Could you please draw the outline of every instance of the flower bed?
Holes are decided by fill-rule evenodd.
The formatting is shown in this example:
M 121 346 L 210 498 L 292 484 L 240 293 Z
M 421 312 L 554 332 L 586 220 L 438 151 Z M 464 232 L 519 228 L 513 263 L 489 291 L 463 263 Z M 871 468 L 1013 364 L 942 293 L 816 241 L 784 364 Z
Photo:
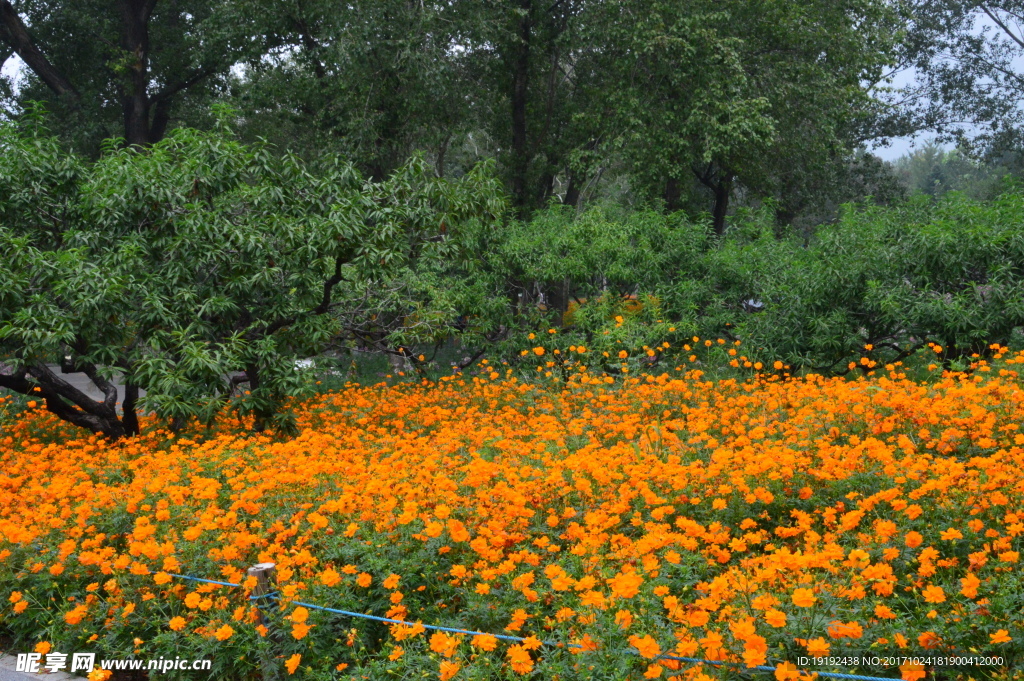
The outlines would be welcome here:
M 997 656 L 1004 663 L 972 669 L 971 676 L 1010 678 L 1021 666 L 1023 590 L 1018 556 L 1024 527 L 1024 392 L 1013 369 L 1018 357 L 924 386 L 894 373 L 850 381 L 822 378 L 703 381 L 699 372 L 604 381 L 574 381 L 557 389 L 507 378 L 452 379 L 429 385 L 351 386 L 308 403 L 301 411 L 301 436 L 287 441 L 242 435 L 230 421 L 185 440 L 156 429 L 122 444 L 57 436 L 61 425 L 35 410 L 0 438 L 0 629 L 28 648 L 97 652 L 99 657 L 210 657 L 217 678 L 259 678 L 266 663 L 303 678 L 455 678 L 619 679 L 731 677 L 744 667 L 773 666 L 775 678 L 796 678 L 799 658 L 892 654 Z M 245 569 L 258 562 L 276 562 L 278 598 L 261 619 L 247 596 L 256 584 Z M 517 642 L 392 625 L 294 605 L 298 601 L 406 621 L 523 638 Z M 813 667 L 895 678 L 924 675 L 909 665 L 827 664 Z M 170 575 L 185 574 L 242 584 L 242 589 L 190 582 Z M 665 655 L 730 662 L 731 666 L 694 665 Z

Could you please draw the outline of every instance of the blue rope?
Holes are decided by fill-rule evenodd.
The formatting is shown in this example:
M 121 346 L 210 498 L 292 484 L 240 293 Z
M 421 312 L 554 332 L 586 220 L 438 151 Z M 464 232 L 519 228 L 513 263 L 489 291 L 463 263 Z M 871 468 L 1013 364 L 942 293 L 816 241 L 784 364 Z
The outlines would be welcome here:
M 170 576 L 198 582 L 210 583 L 224 586 L 237 587 L 241 587 L 241 584 L 213 580 L 172 573 L 168 573 Z
M 527 640 L 521 637 L 496 634 L 419 623 L 415 623 L 333 608 L 293 600 L 294 605 L 351 617 L 392 624 L 411 626 L 420 626 L 425 629 L 475 636 L 488 635 L 500 640 L 523 643 Z M 746 671 L 754 671 L 775 672 L 777 667 L 761 665 L 748 668 L 736 663 L 725 661 L 711 661 L 706 659 L 661 655 L 655 660 L 670 660 L 695 664 L 707 664 L 715 666 L 725 666 L 742 667 Z M 860 681 L 893 681 L 893 677 L 879 677 L 831 672 L 812 672 L 822 677 Z M 219 581 L 172 573 L 168 573 L 170 576 L 193 581 L 232 587 L 241 587 L 241 584 Z M 541 645 L 560 648 L 564 647 L 582 649 L 582 644 L 562 644 L 543 641 Z M 279 594 L 275 591 L 248 598 L 253 601 L 269 598 L 276 599 Z M 624 651 L 630 654 L 639 655 L 637 650 L 631 648 Z

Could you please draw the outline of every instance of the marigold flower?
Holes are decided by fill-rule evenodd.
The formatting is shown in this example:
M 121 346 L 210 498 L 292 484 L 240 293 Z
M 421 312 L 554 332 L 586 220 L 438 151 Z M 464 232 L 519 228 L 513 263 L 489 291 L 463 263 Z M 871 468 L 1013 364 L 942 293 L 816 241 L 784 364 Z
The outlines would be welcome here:
M 342 579 L 340 574 L 332 568 L 328 568 L 319 575 L 320 582 L 326 586 L 332 587 L 340 583 Z
M 613 594 L 617 597 L 627 599 L 636 596 L 639 592 L 639 588 L 645 580 L 637 574 L 633 572 L 625 572 L 617 575 L 611 579 L 607 580 Z
M 527 674 L 532 671 L 534 664 L 529 652 L 522 645 L 514 645 L 509 647 L 506 653 L 513 671 L 520 674 Z
M 941 603 L 945 602 L 946 598 L 944 591 L 940 586 L 934 585 L 929 585 L 921 592 L 926 602 L 931 603 Z
M 497 645 L 498 639 L 492 635 L 488 634 L 477 634 L 471 641 L 471 645 L 485 651 L 493 651 Z
M 1009 642 L 1013 640 L 1009 635 L 1008 630 L 1003 629 L 999 629 L 994 633 L 990 635 L 990 642 L 994 644 L 1004 643 Z
M 806 641 L 804 643 L 805 648 L 810 656 L 827 656 L 830 649 L 830 644 L 821 637 Z
M 460 669 L 460 665 L 456 662 L 444 660 L 440 663 L 439 676 L 440 681 L 447 681 L 455 676 Z
M 641 637 L 634 635 L 629 637 L 628 641 L 637 651 L 640 655 L 646 659 L 652 659 L 658 656 L 661 652 L 660 646 L 654 638 L 649 635 Z
M 810 607 L 814 605 L 817 600 L 811 589 L 805 588 L 797 588 L 792 595 L 792 602 L 799 607 Z

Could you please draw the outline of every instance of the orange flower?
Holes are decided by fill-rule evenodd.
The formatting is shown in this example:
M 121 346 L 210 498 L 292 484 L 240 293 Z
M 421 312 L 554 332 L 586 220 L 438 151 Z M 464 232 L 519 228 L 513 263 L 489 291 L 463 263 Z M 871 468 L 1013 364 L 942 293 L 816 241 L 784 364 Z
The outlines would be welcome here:
M 471 642 L 471 645 L 485 651 L 493 651 L 497 645 L 497 638 L 489 634 L 479 634 L 474 636 Z
M 311 627 L 309 625 L 302 623 L 293 623 L 291 634 L 294 639 L 299 640 L 305 637 L 308 633 Z
M 894 619 L 898 616 L 888 607 L 882 604 L 877 604 L 874 609 L 874 614 L 878 617 L 882 619 Z
M 174 631 L 179 631 L 183 629 L 186 625 L 186 621 L 183 617 L 177 616 L 169 620 L 169 628 Z
M 295 653 L 285 662 L 285 666 L 289 674 L 290 675 L 294 674 L 299 665 L 301 661 L 301 654 Z
M 652 659 L 658 656 L 661 652 L 660 647 L 656 640 L 649 635 L 641 637 L 635 635 L 629 637 L 628 641 L 637 651 L 640 655 L 646 659 Z
M 76 625 L 81 622 L 81 621 L 88 612 L 88 608 L 84 605 L 80 605 L 64 614 L 64 619 L 67 624 L 72 625 Z
M 341 582 L 341 576 L 337 571 L 332 568 L 328 568 L 321 573 L 319 577 L 322 584 L 329 587 L 334 586 Z
M 640 576 L 633 572 L 625 572 L 617 575 L 607 581 L 615 596 L 626 599 L 636 596 L 639 592 L 639 587 L 644 582 Z
M 233 628 L 226 624 L 222 626 L 214 632 L 214 637 L 220 641 L 224 641 L 231 637 L 234 633 Z
M 786 662 L 781 662 L 776 667 L 774 674 L 777 681 L 797 681 L 800 677 L 800 673 L 796 666 L 792 663 Z
M 1008 630 L 1003 629 L 999 629 L 994 633 L 990 635 L 990 642 L 994 644 L 1004 643 L 1009 642 L 1013 640 L 1009 635 Z
M 918 681 L 925 678 L 927 675 L 922 664 L 906 663 L 899 666 L 902 681 Z
M 926 602 L 931 603 L 941 603 L 945 602 L 946 598 L 944 591 L 941 587 L 934 585 L 929 585 L 921 592 Z
M 522 645 L 525 649 L 529 650 L 533 650 L 541 648 L 543 646 L 543 642 L 534 636 L 530 636 L 523 639 Z
M 649 678 L 651 679 L 658 678 L 662 675 L 663 669 L 662 665 L 656 664 L 650 664 L 646 670 L 643 674 L 644 678 Z
M 827 656 L 831 646 L 821 637 L 818 638 L 806 641 L 805 646 L 807 653 L 811 656 Z
M 522 645 L 513 645 L 508 648 L 506 654 L 509 660 L 511 668 L 517 673 L 522 674 L 527 674 L 532 671 L 534 664 L 529 652 Z
M 973 573 L 968 573 L 965 577 L 960 580 L 962 587 L 960 593 L 968 598 L 975 598 L 978 593 L 978 588 L 981 583 L 980 579 Z
M 829 624 L 828 631 L 829 636 L 836 639 L 847 638 L 862 638 L 863 630 L 860 624 L 856 622 L 843 623 L 837 619 Z
M 372 576 L 367 573 L 360 573 L 356 580 L 357 585 L 361 587 L 366 588 L 370 586 L 372 582 Z
M 431 650 L 444 656 L 450 658 L 455 652 L 459 643 L 458 639 L 443 632 L 436 632 L 429 638 L 429 645 Z
M 764 617 L 766 622 L 773 627 L 777 628 L 784 627 L 788 621 L 785 613 L 779 610 L 773 608 L 766 611 Z
M 445 660 L 441 662 L 439 673 L 440 681 L 447 681 L 455 676 L 460 669 L 460 665 L 455 662 Z
M 814 605 L 817 599 L 809 588 L 797 588 L 792 595 L 792 602 L 799 607 L 810 607 Z

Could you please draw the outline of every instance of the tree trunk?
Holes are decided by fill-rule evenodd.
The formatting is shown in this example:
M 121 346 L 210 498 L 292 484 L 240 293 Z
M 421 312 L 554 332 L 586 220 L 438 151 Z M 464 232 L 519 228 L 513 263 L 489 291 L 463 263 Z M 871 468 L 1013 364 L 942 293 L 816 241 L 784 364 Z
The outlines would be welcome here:
M 258 367 L 254 364 L 246 365 L 246 374 L 249 380 L 250 394 L 258 399 L 260 397 L 257 393 L 261 386 L 259 371 Z M 254 431 L 260 433 L 266 430 L 267 425 L 267 421 L 272 415 L 261 409 L 253 409 L 254 420 L 253 427 Z
M 580 199 L 580 184 L 575 173 L 570 173 L 567 188 L 562 201 L 562 204 L 577 207 Z
M 712 191 L 713 197 L 712 213 L 714 233 L 720 236 L 724 234 L 726 223 L 725 223 L 734 175 L 728 170 L 711 162 L 703 169 L 693 167 L 693 173 L 702 184 Z
M 727 210 L 731 194 L 732 179 L 732 175 L 728 173 L 723 173 L 714 189 L 713 226 L 716 235 L 721 236 L 725 232 Z
M 133 436 L 140 434 L 140 427 L 136 410 L 136 406 L 139 396 L 139 386 L 130 383 L 125 385 L 125 393 L 122 405 L 122 421 L 126 435 Z
M 152 0 L 121 0 L 120 5 L 122 17 L 122 47 L 128 54 L 126 82 L 122 95 L 125 137 L 128 144 L 143 146 L 151 144 L 149 86 L 149 50 L 148 19 L 152 4 Z
M 47 58 L 33 41 L 25 25 L 9 0 L 0 0 L 0 41 L 5 42 L 46 85 L 52 91 L 59 97 L 65 97 L 76 102 L 80 99 L 80 95 L 70 82 Z
M 664 198 L 666 210 L 672 212 L 679 210 L 681 207 L 681 184 L 678 179 L 670 177 L 666 180 L 663 199 Z
M 527 109 L 532 21 L 530 14 L 532 0 L 521 0 L 520 6 L 526 13 L 520 20 L 518 30 L 518 40 L 511 54 L 512 70 L 511 112 L 512 134 L 511 190 L 513 202 L 521 217 L 525 217 L 530 199 L 528 195 L 527 180 L 529 157 L 527 138 Z

